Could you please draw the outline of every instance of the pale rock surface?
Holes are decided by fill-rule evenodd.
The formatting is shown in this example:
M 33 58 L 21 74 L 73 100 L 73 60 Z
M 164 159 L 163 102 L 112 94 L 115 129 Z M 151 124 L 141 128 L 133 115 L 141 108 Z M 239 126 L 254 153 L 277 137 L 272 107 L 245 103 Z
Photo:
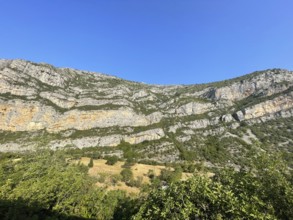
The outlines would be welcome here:
M 153 156 L 157 161 L 177 161 L 180 157 L 180 153 L 172 141 L 190 142 L 193 136 L 204 139 L 208 135 L 223 135 L 230 129 L 237 131 L 239 126 L 263 123 L 267 121 L 293 117 L 293 72 L 285 70 L 276 69 L 263 71 L 228 81 L 203 85 L 176 85 L 172 86 L 150 85 L 123 80 L 113 76 L 103 74 L 64 68 L 56 68 L 47 64 L 38 64 L 22 60 L 0 60 L 0 141 L 2 135 L 9 135 L 15 132 L 31 132 L 38 137 L 43 132 L 53 135 L 60 134 L 61 139 L 51 139 L 46 147 L 53 149 L 68 147 L 84 148 L 93 146 L 114 147 L 124 141 L 134 144 L 150 141 L 150 145 L 146 145 L 146 150 L 154 147 L 151 142 L 164 138 L 166 142 L 155 147 L 158 152 L 168 152 L 167 155 Z M 15 142 L 0 143 L 0 151 L 34 150 L 39 143 L 30 142 L 25 139 Z M 70 138 L 75 130 L 89 132 L 93 128 L 104 133 L 96 133 L 90 132 L 90 136 L 75 138 Z M 198 144 L 194 142 L 194 146 L 187 146 L 191 148 Z M 246 135 L 252 138 L 252 134 Z

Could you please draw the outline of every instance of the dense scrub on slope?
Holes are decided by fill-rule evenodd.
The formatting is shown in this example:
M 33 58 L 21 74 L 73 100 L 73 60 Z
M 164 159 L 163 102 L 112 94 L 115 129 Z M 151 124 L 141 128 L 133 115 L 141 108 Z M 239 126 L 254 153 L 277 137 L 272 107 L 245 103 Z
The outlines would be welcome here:
M 177 178 L 171 178 L 168 184 L 169 178 L 164 178 L 164 186 L 156 179 L 150 187 L 139 196 L 128 196 L 122 191 L 107 191 L 94 185 L 96 180 L 87 175 L 88 167 L 81 165 L 75 165 L 69 162 L 68 157 L 64 151 L 51 152 L 47 151 L 40 151 L 27 155 L 1 154 L 0 165 L 0 219 L 7 219 L 293 219 L 293 193 L 292 174 L 288 171 L 287 166 L 279 156 L 258 155 L 252 160 L 249 167 L 238 172 L 230 169 L 219 170 L 214 177 L 210 178 L 200 176 L 196 173 L 188 181 L 181 181 Z
M 293 209 L 292 211 L 293 199 L 292 174 L 289 174 L 284 165 L 277 157 L 267 157 L 265 154 L 255 158 L 255 164 L 248 170 L 241 170 L 239 173 L 229 169 L 221 170 L 211 179 L 200 176 L 196 176 L 184 182 L 178 182 L 171 184 L 167 189 L 154 189 L 145 199 L 135 219 L 291 219 L 293 216 Z
M 108 193 L 101 189 L 93 186 L 95 181 L 87 175 L 87 167 L 78 165 L 69 165 L 61 153 L 39 152 L 35 154 L 22 156 L 20 160 L 5 158 L 1 159 L 0 177 L 0 201 L 1 219 L 58 219 L 59 216 L 74 216 L 86 218 L 90 218 L 111 219 L 120 200 L 127 201 L 125 193 L 113 191 Z M 14 206 L 5 206 L 8 202 Z

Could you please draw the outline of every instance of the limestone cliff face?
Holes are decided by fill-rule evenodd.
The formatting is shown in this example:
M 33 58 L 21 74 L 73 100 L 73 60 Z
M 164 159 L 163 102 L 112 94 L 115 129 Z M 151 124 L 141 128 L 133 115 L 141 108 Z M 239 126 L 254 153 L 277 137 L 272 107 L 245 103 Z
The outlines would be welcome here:
M 284 95 L 280 97 L 277 97 L 271 100 L 265 101 L 247 108 L 245 108 L 241 111 L 236 112 L 236 117 L 241 121 L 243 120 L 247 120 L 257 118 L 274 113 L 285 111 L 289 109 L 293 108 L 293 92 L 289 92 L 291 93 Z
M 164 130 L 160 129 L 153 129 L 151 130 L 144 131 L 136 134 L 126 135 L 119 134 L 102 136 L 86 137 L 72 139 L 70 138 L 64 138 L 63 140 L 59 141 L 52 141 L 50 144 L 50 148 L 53 149 L 61 148 L 65 146 L 69 146 L 78 148 L 93 147 L 97 146 L 97 147 L 101 146 L 106 147 L 108 146 L 113 147 L 117 146 L 123 141 L 127 142 L 131 144 L 136 144 L 141 143 L 145 141 L 149 141 L 158 140 L 165 136 Z
M 10 101 L 6 103 L 0 103 L 0 114 L 1 118 L 0 123 L 0 129 L 6 131 L 32 131 L 45 129 L 50 132 L 58 132 L 70 129 L 85 130 L 96 128 L 103 128 L 117 126 L 123 127 L 128 126 L 133 127 L 142 126 L 146 126 L 159 121 L 161 115 L 156 113 L 151 114 L 146 116 L 137 114 L 131 109 L 126 108 L 122 108 L 115 110 L 91 110 L 87 111 L 73 110 L 68 111 L 62 114 L 56 111 L 52 107 L 41 105 L 37 102 L 24 102 L 19 100 L 15 100 L 12 102 Z
M 176 114 L 181 115 L 179 116 L 190 115 L 202 114 L 213 110 L 216 109 L 216 106 L 210 103 L 203 103 L 195 102 L 191 102 L 189 103 L 188 103 L 179 107 L 180 108 L 175 109 Z
M 35 140 L 45 140 L 40 143 L 53 149 L 71 146 L 80 148 L 96 146 L 117 146 L 123 141 L 135 145 L 141 143 L 149 143 L 145 149 L 149 149 L 155 141 L 163 141 L 154 149 L 161 153 L 167 151 L 169 155 L 164 157 L 174 160 L 179 157 L 178 148 L 176 151 L 177 142 L 188 143 L 187 148 L 192 148 L 198 144 L 192 140 L 204 138 L 204 136 L 221 134 L 231 137 L 226 133 L 229 129 L 236 130 L 244 120 L 249 124 L 282 118 L 289 118 L 293 116 L 293 72 L 285 70 L 275 69 L 258 72 L 234 79 L 205 85 L 173 86 L 148 85 L 124 80 L 108 75 L 65 68 L 57 68 L 47 64 L 38 64 L 21 60 L 0 60 L 0 151 L 5 151 L 21 149 L 32 149 L 39 144 Z M 34 138 L 30 139 L 25 135 L 29 133 L 33 134 Z M 18 138 L 9 138 L 15 134 Z
M 271 95 L 286 90 L 288 87 L 287 81 L 290 85 L 293 81 L 293 73 L 285 70 L 269 70 L 264 73 L 254 76 L 256 77 L 240 80 L 232 84 L 233 85 L 226 86 L 219 88 L 213 89 L 213 98 L 217 100 L 225 99 L 229 100 L 236 101 L 243 99 L 254 94 L 263 93 L 265 95 Z

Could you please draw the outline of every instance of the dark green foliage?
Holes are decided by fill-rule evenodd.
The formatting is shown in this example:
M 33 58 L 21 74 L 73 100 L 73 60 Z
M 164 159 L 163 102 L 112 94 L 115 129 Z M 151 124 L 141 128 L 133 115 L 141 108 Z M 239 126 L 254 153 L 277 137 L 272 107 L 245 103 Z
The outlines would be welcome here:
M 220 142 L 220 140 L 216 137 L 213 136 L 209 136 L 206 141 L 204 146 L 199 149 L 198 151 L 201 156 L 207 160 L 213 163 L 224 163 L 228 160 L 229 156 L 229 153 Z
M 218 182 L 214 182 L 204 177 L 195 177 L 185 182 L 179 182 L 172 184 L 166 189 L 158 189 L 151 192 L 149 196 L 145 201 L 135 219 L 261 219 L 265 217 L 270 217 L 273 219 L 271 214 L 262 213 L 262 209 L 264 205 L 257 202 L 256 207 L 252 207 L 256 204 L 250 206 L 250 198 L 245 197 L 246 200 L 239 200 L 230 189 Z M 247 206 L 243 208 L 243 202 Z
M 62 151 L 52 152 L 39 152 L 28 155 L 0 154 L 0 219 L 132 219 L 240 219 L 293 219 L 293 183 L 292 172 L 288 172 L 287 165 L 282 160 L 282 156 L 270 156 L 263 154 L 259 156 L 251 155 L 250 167 L 246 167 L 239 172 L 229 169 L 219 170 L 213 178 L 196 176 L 186 181 L 179 181 L 182 171 L 182 167 L 189 167 L 193 163 L 174 166 L 174 171 L 168 170 L 163 171 L 160 178 L 169 184 L 163 188 L 159 181 L 152 172 L 148 174 L 153 183 L 153 189 L 148 195 L 140 196 L 140 199 L 130 198 L 120 191 L 106 191 L 101 188 L 94 187 L 95 180 L 87 175 L 88 167 L 70 164 Z M 133 175 L 130 169 L 124 169 L 121 173 L 123 180 L 130 186 L 140 186 L 141 179 L 134 180 Z
M 113 165 L 118 162 L 119 158 L 118 157 L 114 155 L 115 156 L 110 156 L 106 158 L 107 160 L 106 164 L 109 165 Z
M 154 170 L 149 170 L 147 174 L 147 175 L 151 180 L 155 178 L 155 174 Z
M 127 186 L 134 187 L 139 187 L 137 188 L 141 187 L 142 183 L 142 177 L 138 177 L 135 179 L 134 180 L 133 173 L 130 168 L 125 168 L 120 172 L 122 173 L 120 173 L 122 177 L 122 181 L 124 181 Z
M 122 191 L 113 191 L 107 192 L 103 189 L 94 187 L 95 180 L 87 175 L 87 166 L 73 165 L 69 164 L 64 156 L 63 152 L 37 152 L 30 155 L 23 155 L 20 160 L 13 160 L 8 157 L 2 157 L 0 164 L 0 219 L 80 219 L 84 218 L 89 219 L 112 219 L 118 207 L 124 210 L 123 205 L 128 203 L 128 199 Z
M 195 151 L 185 150 L 182 148 L 180 149 L 181 153 L 181 158 L 187 161 L 194 161 L 198 159 L 198 153 Z
M 158 162 L 153 160 L 143 159 L 144 160 L 139 160 L 138 164 L 139 163 L 141 164 L 154 165 L 160 165 L 162 164 Z
M 121 174 L 122 178 L 122 179 L 125 183 L 129 183 L 133 178 L 133 174 L 131 170 L 132 169 L 126 168 L 122 170 L 120 174 Z
M 173 172 L 171 169 L 165 169 L 161 170 L 161 175 L 158 177 L 163 181 L 167 181 L 165 182 L 171 183 L 176 182 L 180 180 L 182 176 L 182 170 L 181 166 L 176 166 Z
M 22 199 L 18 199 L 15 201 L 0 200 L 0 219 L 3 220 L 85 220 L 89 218 L 85 218 L 74 216 L 62 214 L 55 211 L 49 210 L 42 207 L 42 204 L 35 203 L 31 203 L 31 204 L 27 201 Z
M 205 167 L 203 163 L 203 162 L 194 163 L 186 162 L 182 164 L 181 163 L 181 167 L 183 171 L 183 172 L 192 173 L 194 173 L 196 171 L 204 172 L 205 171 Z
M 127 184 L 128 186 L 140 188 L 142 186 L 142 182 L 143 178 L 140 176 L 135 179 L 133 177 Z
M 123 141 L 122 140 L 118 147 L 119 150 L 120 148 L 123 152 L 123 155 L 125 159 L 136 161 L 134 160 L 139 157 L 139 152 L 138 154 L 135 150 L 135 146 L 134 146 L 127 142 Z
M 180 154 L 180 159 L 188 161 L 192 161 L 196 159 L 197 157 L 197 155 L 195 151 L 189 151 L 184 147 L 182 143 L 177 140 L 174 133 L 169 133 L 168 135 L 179 152 Z
M 29 142 L 33 142 L 38 144 L 38 146 L 43 146 L 47 144 L 51 141 L 55 139 L 60 139 L 61 137 L 61 135 L 57 133 L 48 133 L 48 132 L 44 130 L 39 130 L 41 131 L 34 132 L 20 131 L 16 132 L 4 131 L 0 131 L 0 143 L 14 142 L 18 143 Z
M 97 105 L 99 106 L 93 105 L 87 105 L 79 107 L 73 108 L 71 109 L 76 109 L 82 111 L 86 111 L 101 110 L 116 110 L 122 107 L 119 105 L 110 104 L 106 104 L 104 105 Z
M 107 153 L 112 154 L 115 149 L 114 149 L 107 147 L 91 147 L 79 149 L 80 148 L 71 148 L 69 145 L 69 147 L 64 149 L 64 153 L 69 157 L 74 159 L 78 159 L 82 157 L 89 157 L 95 159 L 101 159 L 102 157 L 101 155 L 102 153 L 107 154 Z
M 90 158 L 90 161 L 88 165 L 89 168 L 92 168 L 94 164 L 93 163 L 93 158 Z
M 127 158 L 123 166 L 121 167 L 126 168 L 131 168 L 136 162 L 136 160 L 132 158 Z
M 212 180 L 206 177 L 196 176 L 184 182 L 176 182 L 170 185 L 166 188 L 157 188 L 150 192 L 149 196 L 146 197 L 138 213 L 134 219 L 293 219 L 293 192 L 292 177 L 288 173 L 285 164 L 281 161 L 279 157 L 269 157 L 266 155 L 262 155 L 253 160 L 253 165 L 250 170 L 237 172 L 229 169 L 219 172 Z

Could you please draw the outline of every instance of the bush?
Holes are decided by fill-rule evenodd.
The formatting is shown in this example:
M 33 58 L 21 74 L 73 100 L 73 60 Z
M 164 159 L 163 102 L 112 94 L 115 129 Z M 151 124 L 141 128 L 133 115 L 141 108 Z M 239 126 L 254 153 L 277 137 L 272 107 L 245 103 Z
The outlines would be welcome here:
M 138 178 L 137 176 L 137 179 L 132 178 L 129 182 L 128 182 L 125 184 L 131 187 L 135 187 L 139 188 L 143 185 L 142 184 L 143 177 L 139 176 Z
M 133 174 L 131 170 L 132 169 L 126 168 L 122 170 L 120 174 L 121 174 L 122 178 L 122 179 L 125 183 L 129 183 L 133 178 Z
M 212 179 L 200 176 L 195 176 L 186 181 L 179 181 L 171 184 L 166 188 L 158 187 L 151 191 L 148 197 L 143 200 L 143 203 L 138 213 L 134 219 L 293 219 L 293 197 L 292 174 L 289 173 L 286 165 L 277 157 L 269 157 L 265 155 L 260 155 L 252 161 L 252 168 L 247 171 L 243 169 L 239 172 L 230 169 L 222 170 Z
M 155 175 L 154 170 L 149 170 L 147 174 L 147 175 L 150 179 L 151 180 L 155 178 Z
M 119 157 L 118 159 L 118 157 L 114 155 L 115 156 L 111 156 L 107 157 L 107 161 L 106 164 L 109 165 L 113 165 L 118 162 Z
M 89 176 L 87 166 L 70 164 L 66 162 L 66 157 L 59 151 L 55 152 L 33 152 L 29 154 L 23 155 L 22 159 L 13 165 L 10 160 L 0 161 L 0 219 L 96 219 L 113 219 L 114 215 L 118 215 L 117 210 L 119 209 L 126 210 L 122 207 L 129 201 L 124 192 L 118 191 L 111 191 L 107 192 L 102 188 L 97 187 L 93 184 L 97 181 Z M 129 213 L 118 213 L 122 216 Z M 9 166 L 9 170 L 5 168 Z M 129 217 L 124 219 L 131 219 Z
M 128 158 L 125 162 L 123 166 L 121 167 L 126 168 L 131 168 L 136 162 L 134 159 L 130 158 Z
M 93 159 L 91 158 L 89 163 L 88 166 L 90 168 L 92 168 L 94 164 L 93 163 Z
M 169 169 L 162 169 L 161 171 L 161 175 L 158 177 L 163 181 L 167 181 L 165 182 L 171 183 L 176 182 L 180 180 L 182 176 L 182 168 L 180 166 L 176 166 L 174 171 L 173 171 Z

